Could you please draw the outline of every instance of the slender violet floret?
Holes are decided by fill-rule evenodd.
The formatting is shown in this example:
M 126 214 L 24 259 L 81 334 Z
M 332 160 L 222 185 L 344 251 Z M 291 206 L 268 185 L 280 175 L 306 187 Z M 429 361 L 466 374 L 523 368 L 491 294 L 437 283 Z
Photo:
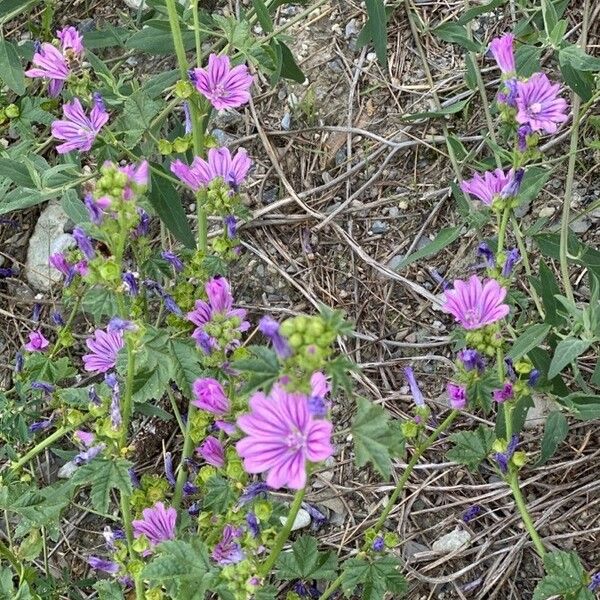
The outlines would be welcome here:
M 326 459 L 334 453 L 331 441 L 332 425 L 328 420 L 314 418 L 309 413 L 306 396 L 288 392 L 279 385 L 275 385 L 268 396 L 260 392 L 254 394 L 249 400 L 250 412 L 238 418 L 238 427 L 247 435 L 235 445 L 238 453 L 244 460 L 244 468 L 249 473 L 260 473 L 268 471 L 267 484 L 274 489 L 286 486 L 292 489 L 300 489 L 305 486 L 307 477 L 306 472 L 307 462 L 317 463 Z
M 120 403 L 120 388 L 117 376 L 113 373 L 108 373 L 105 377 L 105 382 L 112 391 L 110 409 L 110 415 L 111 425 L 114 430 L 118 430 L 122 424 L 122 419 Z
M 490 44 L 490 51 L 497 63 L 504 77 L 511 77 L 515 75 L 516 71 L 515 56 L 513 47 L 515 38 L 513 34 L 509 33 L 497 38 L 494 38 Z
M 228 524 L 224 528 L 222 537 L 218 544 L 213 548 L 212 557 L 219 565 L 228 565 L 235 564 L 244 560 L 245 555 L 240 545 L 237 541 L 242 535 L 242 530 L 232 525 Z
M 173 463 L 172 456 L 171 452 L 165 452 L 164 457 L 164 465 L 165 477 L 168 482 L 171 486 L 176 486 L 176 480 L 173 467 Z
M 224 449 L 220 441 L 215 436 L 208 436 L 196 450 L 201 457 L 209 464 L 218 468 L 222 468 L 225 464 Z
M 321 418 L 327 417 L 331 404 L 327 399 L 327 396 L 331 390 L 331 388 L 325 376 L 322 372 L 315 372 L 311 377 L 311 393 L 308 399 L 307 403 L 310 414 L 314 417 Z
M 260 525 L 256 516 L 255 513 L 250 511 L 246 515 L 246 521 L 250 534 L 255 538 L 259 536 L 260 532 Z
M 518 249 L 514 248 L 507 252 L 506 260 L 503 266 L 502 272 L 502 276 L 506 278 L 510 277 L 516 264 L 520 261 L 520 254 Z
M 51 415 L 51 417 L 35 422 L 30 425 L 28 429 L 30 433 L 35 433 L 49 429 L 53 424 L 54 419 Z
M 443 311 L 452 314 L 462 327 L 469 330 L 478 329 L 498 321 L 509 314 L 509 305 L 502 303 L 508 291 L 495 280 L 489 279 L 483 283 L 478 276 L 474 275 L 467 281 L 455 280 L 453 290 L 447 290 L 444 294 Z
M 45 350 L 49 346 L 49 342 L 39 330 L 29 332 L 28 336 L 29 340 L 24 347 L 26 351 L 33 352 L 40 352 Z
M 513 435 L 509 443 L 505 452 L 501 453 L 496 453 L 494 457 L 502 473 L 505 474 L 508 472 L 508 468 L 510 460 L 515 452 L 518 446 L 519 442 L 519 435 Z
M 246 177 L 253 163 L 245 150 L 241 147 L 233 157 L 227 147 L 211 148 L 208 152 L 208 161 L 196 156 L 191 165 L 187 165 L 180 160 L 174 161 L 171 165 L 171 171 L 184 183 L 190 187 L 193 191 L 197 191 L 201 188 L 206 187 L 213 181 L 220 178 L 233 189 L 237 190 Z
M 281 335 L 279 322 L 267 315 L 260 319 L 258 327 L 262 334 L 270 340 L 276 353 L 282 360 L 290 357 L 292 353 L 291 347 L 289 345 L 286 338 Z
M 425 406 L 425 401 L 421 391 L 416 380 L 413 369 L 410 367 L 405 367 L 404 372 L 405 376 L 410 388 L 411 394 L 415 403 L 416 407 L 421 407 Z
M 485 362 L 482 356 L 478 351 L 473 349 L 466 348 L 458 352 L 458 358 L 462 363 L 466 371 L 478 370 L 476 371 L 481 372 L 485 369 Z
M 486 242 L 481 242 L 478 247 L 477 252 L 478 255 L 482 256 L 485 262 L 485 266 L 490 267 L 494 267 L 496 263 L 494 253 Z
M 240 497 L 238 501 L 239 506 L 242 506 L 248 503 L 257 498 L 261 498 L 266 497 L 269 490 L 269 486 L 265 483 L 261 481 L 250 484 L 247 488 L 246 488 Z
M 166 261 L 174 268 L 176 272 L 181 272 L 184 268 L 183 262 L 181 260 L 176 254 L 170 251 L 161 251 L 161 257 Z
M 492 206 L 493 202 L 501 193 L 507 184 L 511 181 L 512 175 L 512 170 L 507 173 L 498 168 L 497 170 L 484 172 L 483 176 L 477 172 L 470 180 L 464 180 L 460 186 L 462 191 L 478 199 L 487 206 Z
M 465 386 L 457 384 L 448 381 L 447 390 L 449 398 L 450 405 L 452 409 L 459 410 L 464 409 L 467 404 L 467 394 Z
M 216 110 L 237 108 L 247 103 L 250 99 L 249 90 L 254 80 L 248 71 L 248 67 L 243 64 L 232 68 L 229 57 L 224 55 L 220 56 L 213 53 L 209 56 L 207 69 L 197 68 L 190 70 L 190 78 L 199 92 L 207 98 Z
M 494 391 L 492 395 L 494 400 L 498 403 L 503 403 L 506 401 L 512 400 L 514 397 L 514 392 L 512 383 L 506 382 L 501 389 Z
M 128 271 L 123 274 L 122 279 L 125 286 L 126 290 L 130 296 L 137 296 L 139 293 L 139 288 L 136 277 L 133 273 Z
M 226 229 L 227 237 L 230 239 L 235 239 L 237 232 L 237 218 L 233 215 L 229 215 L 223 218 L 224 225 Z
M 55 386 L 47 382 L 43 381 L 32 381 L 31 384 L 31 389 L 43 391 L 45 395 L 49 395 L 53 393 L 55 389 Z
M 528 385 L 531 387 L 535 387 L 537 384 L 539 380 L 540 376 L 540 371 L 537 369 L 533 369 L 530 373 L 528 380 Z
M 90 556 L 88 559 L 88 563 L 92 569 L 102 571 L 113 575 L 119 573 L 120 567 L 118 563 L 110 560 L 95 556 Z
M 517 86 L 517 96 L 516 100 L 517 110 L 516 120 L 520 124 L 527 124 L 535 132 L 542 131 L 549 134 L 553 134 L 557 131 L 558 125 L 568 120 L 567 109 L 567 102 L 558 95 L 560 91 L 560 84 L 552 84 L 544 73 L 535 73 L 526 81 L 518 81 Z
M 115 367 L 118 353 L 124 346 L 123 331 L 106 331 L 97 329 L 93 337 L 86 339 L 86 345 L 91 352 L 83 356 L 84 367 L 86 371 L 101 373 L 105 373 Z
M 77 98 L 70 102 L 63 105 L 64 120 L 54 121 L 51 126 L 52 136 L 59 140 L 65 140 L 55 148 L 60 155 L 74 150 L 89 151 L 101 129 L 109 119 L 109 115 L 106 111 L 102 99 L 99 95 L 95 95 L 94 104 L 88 117 L 85 113 L 81 104 Z
M 515 198 L 518 194 L 520 190 L 523 178 L 525 173 L 524 169 L 520 168 L 516 170 L 511 170 L 509 173 L 509 181 L 502 190 L 500 194 L 500 198 L 505 199 L 510 199 Z
M 87 235 L 84 230 L 80 227 L 75 227 L 73 230 L 73 237 L 74 237 L 78 247 L 88 260 L 93 260 L 95 253 L 91 240 Z
M 157 502 L 154 507 L 144 509 L 142 513 L 143 518 L 132 522 L 134 537 L 138 538 L 143 534 L 153 547 L 161 542 L 175 538 L 175 528 L 177 516 L 177 511 L 172 507 L 166 508 L 162 502 Z

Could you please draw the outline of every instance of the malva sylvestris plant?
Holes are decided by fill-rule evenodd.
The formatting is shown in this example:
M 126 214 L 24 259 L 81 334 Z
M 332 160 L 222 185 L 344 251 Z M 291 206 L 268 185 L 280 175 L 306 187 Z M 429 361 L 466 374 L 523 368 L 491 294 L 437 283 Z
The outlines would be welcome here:
M 503 76 L 496 103 L 512 162 L 461 181 L 461 192 L 497 215 L 496 238 L 480 242 L 478 271 L 446 285 L 440 307 L 456 322 L 454 374 L 446 384 L 449 412 L 442 420 L 433 415 L 411 367 L 404 369 L 415 407 L 413 418 L 400 424 L 391 420 L 382 408 L 359 397 L 352 429 L 359 468 L 370 462 L 385 478 L 391 474 L 392 460 L 411 447 L 410 458 L 385 506 L 364 534 L 361 549 L 339 566 L 334 552 L 318 550 L 316 539 L 302 535 L 288 547 L 299 509 L 305 509 L 318 524 L 327 518 L 306 499 L 315 471 L 336 453 L 332 408 L 341 394 L 350 392 L 352 363 L 336 352 L 336 340 L 353 332 L 341 313 L 323 306 L 317 315 L 297 315 L 279 320 L 270 315 L 255 316 L 238 304 L 228 268 L 241 254 L 239 228 L 246 214 L 240 193 L 250 177 L 254 162 L 244 148 L 219 147 L 208 131 L 213 112 L 244 108 L 252 98 L 256 64 L 248 65 L 232 48 L 203 55 L 198 4 L 193 2 L 189 10 L 195 37 L 194 65 L 187 61 L 176 0 L 165 1 L 180 79 L 153 97 L 140 98 L 148 108 L 162 93 L 168 100 L 147 119 L 152 125 L 138 130 L 139 104 L 122 101 L 120 87 L 111 75 L 95 76 L 85 59 L 96 60 L 73 25 L 60 30 L 53 41 L 36 44 L 25 76 L 58 104 L 49 124 L 53 151 L 78 166 L 85 160 L 89 172 L 78 180 L 78 222 L 73 231 L 73 247 L 51 254 L 48 264 L 62 276 L 64 313 L 53 314 L 54 330 L 35 323 L 15 361 L 13 394 L 28 420 L 6 434 L 8 464 L 3 468 L 0 495 L 11 537 L 0 543 L 4 578 L 20 597 L 42 597 L 46 583 L 31 568 L 60 517 L 88 489 L 91 509 L 105 521 L 99 530 L 104 547 L 85 556 L 91 572 L 84 585 L 102 598 L 174 599 L 216 596 L 229 599 L 289 597 L 359 597 L 366 589 L 400 598 L 406 591 L 401 562 L 392 551 L 402 543 L 386 524 L 421 456 L 469 409 L 496 413 L 496 429 L 453 432 L 449 458 L 474 470 L 485 460 L 510 489 L 522 521 L 548 572 L 535 593 L 542 600 L 552 588 L 561 594 L 567 577 L 576 596 L 588 599 L 600 582 L 583 571 L 574 554 L 548 551 L 531 518 L 519 484 L 519 473 L 527 464 L 519 417 L 535 389 L 547 383 L 529 348 L 515 355 L 510 323 L 517 309 L 511 295 L 523 258 L 517 248 L 507 249 L 511 220 L 530 162 L 541 159 L 540 138 L 555 134 L 570 118 L 561 87 L 542 72 L 523 77 L 517 72 L 512 33 L 493 40 L 489 47 Z M 167 415 L 179 428 L 176 446 L 164 451 L 161 473 L 141 471 L 133 421 L 137 411 L 164 414 L 163 399 L 169 403 Z M 176 194 L 193 194 L 197 209 L 195 233 L 173 202 L 166 210 L 152 194 L 163 185 Z M 55 481 L 45 487 L 32 462 L 46 450 L 56 448 L 66 457 Z M 149 234 L 158 214 L 181 244 L 157 248 Z M 165 118 L 176 113 L 183 135 L 166 133 Z M 580 579 L 556 574 L 560 561 L 568 560 Z M 477 465 L 466 452 L 475 438 L 481 451 Z M 208 215 L 223 225 L 208 241 Z M 465 523 L 478 517 L 478 507 L 471 507 L 462 518 Z M 85 330 L 79 317 L 85 311 L 95 325 Z M 11 510 L 24 519 L 16 529 Z M 83 336 L 82 353 L 75 344 Z

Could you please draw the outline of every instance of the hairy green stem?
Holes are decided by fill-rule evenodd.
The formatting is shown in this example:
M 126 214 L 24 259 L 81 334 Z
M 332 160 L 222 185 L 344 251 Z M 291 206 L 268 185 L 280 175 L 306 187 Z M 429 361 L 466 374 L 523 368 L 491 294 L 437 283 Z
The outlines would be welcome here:
M 343 571 L 326 589 L 323 593 L 319 598 L 319 600 L 326 600 L 331 597 L 332 594 L 340 587 L 342 583 L 344 578 L 345 572 Z
M 197 410 L 197 408 L 191 403 L 188 412 L 184 439 L 184 443 L 181 458 L 177 475 L 176 484 L 173 498 L 172 505 L 178 511 L 181 503 L 183 487 L 187 479 L 187 471 L 185 467 L 186 460 L 190 457 L 193 451 L 194 444 L 191 433 L 193 418 Z
M 514 498 L 522 520 L 531 538 L 539 556 L 543 558 L 546 552 L 545 548 L 538 533 L 535 528 L 534 524 L 528 511 L 527 506 L 518 482 L 518 475 L 516 472 L 512 472 L 509 477 L 508 481 Z
M 267 577 L 274 565 L 283 547 L 289 536 L 305 495 L 306 489 L 302 488 L 296 492 L 294 499 L 287 516 L 285 524 L 279 532 L 269 555 L 265 562 L 261 566 L 258 573 L 263 577 Z

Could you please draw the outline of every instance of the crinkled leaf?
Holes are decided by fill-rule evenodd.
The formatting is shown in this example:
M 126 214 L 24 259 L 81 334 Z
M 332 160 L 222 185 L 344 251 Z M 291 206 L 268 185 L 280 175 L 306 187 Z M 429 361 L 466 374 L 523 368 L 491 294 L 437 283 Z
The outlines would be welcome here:
M 163 103 L 152 99 L 147 94 L 140 90 L 127 98 L 124 104 L 121 116 L 119 117 L 117 125 L 120 130 L 125 132 L 124 142 L 128 148 L 133 148 L 142 138 L 146 131 L 150 129 L 152 120 L 158 113 L 163 105 Z
M 106 513 L 110 504 L 111 492 L 114 489 L 130 493 L 133 487 L 128 473 L 132 463 L 123 459 L 109 459 L 99 457 L 77 469 L 71 479 L 71 484 L 76 486 L 83 485 L 91 485 L 90 496 L 93 508 L 102 513 Z
M 469 385 L 467 389 L 467 393 L 469 401 L 473 402 L 482 408 L 485 414 L 489 413 L 491 409 L 491 403 L 493 391 L 500 388 L 501 384 L 496 374 L 492 372 L 487 372 Z
M 257 389 L 261 389 L 268 392 L 279 377 L 280 373 L 280 366 L 278 358 L 275 352 L 269 348 L 262 346 L 251 346 L 247 348 L 253 357 L 242 359 L 233 362 L 232 367 L 247 374 L 248 380 L 242 392 L 247 393 Z
M 203 372 L 199 362 L 198 350 L 196 345 L 193 340 L 170 340 L 170 345 L 171 357 L 173 365 L 173 378 L 186 398 L 192 399 L 192 386 L 194 381 L 202 376 Z
M 65 357 L 51 359 L 49 356 L 43 353 L 39 353 L 29 357 L 26 363 L 26 371 L 31 381 L 39 380 L 55 384 L 74 377 L 77 373 L 69 358 Z
M 487 457 L 491 451 L 496 437 L 494 431 L 490 428 L 480 425 L 475 431 L 465 431 L 452 434 L 450 438 L 454 445 L 450 450 L 447 455 L 449 459 L 457 463 L 464 465 L 471 471 L 476 471 L 478 467 Z
M 117 583 L 106 580 L 102 580 L 95 583 L 93 587 L 98 593 L 98 600 L 124 600 L 123 592 L 121 586 Z
M 316 579 L 329 581 L 335 579 L 337 572 L 337 558 L 333 552 L 318 552 L 315 538 L 308 536 L 301 536 L 292 546 L 292 551 L 281 554 L 277 563 L 278 577 L 285 580 L 291 580 L 295 579 L 308 580 Z
M 394 598 L 401 598 L 407 590 L 406 582 L 400 570 L 400 562 L 392 556 L 384 556 L 375 559 L 371 562 L 365 559 L 359 558 L 350 559 L 344 563 L 344 567 L 342 583 L 342 591 L 347 598 L 352 597 L 357 586 L 361 585 L 362 590 L 360 596 L 362 600 L 382 600 L 387 591 L 394 593 Z
M 203 505 L 203 509 L 209 510 L 216 514 L 224 514 L 231 505 L 235 498 L 235 493 L 230 482 L 221 476 L 215 475 L 208 479 L 204 487 Z
M 592 600 L 595 596 L 587 587 L 587 576 L 576 553 L 559 550 L 545 554 L 544 561 L 546 575 L 535 588 L 532 600 L 545 600 L 554 596 L 560 596 L 568 600 Z
M 116 298 L 114 293 L 105 287 L 96 286 L 89 289 L 84 295 L 81 306 L 82 310 L 92 316 L 96 325 L 100 324 L 105 320 L 104 317 L 113 316 L 118 313 L 118 308 Z

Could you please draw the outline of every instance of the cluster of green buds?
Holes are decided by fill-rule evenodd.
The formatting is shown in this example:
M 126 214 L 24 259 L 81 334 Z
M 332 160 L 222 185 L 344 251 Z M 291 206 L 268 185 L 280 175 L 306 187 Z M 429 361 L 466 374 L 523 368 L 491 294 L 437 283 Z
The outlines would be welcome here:
M 7 123 L 11 119 L 17 119 L 20 115 L 20 111 L 19 107 L 15 104 L 7 104 L 9 105 L 0 108 L 0 125 Z
M 131 505 L 137 517 L 141 516 L 143 510 L 149 506 L 153 506 L 158 502 L 165 501 L 170 494 L 170 485 L 164 478 L 154 474 L 145 474 L 141 477 L 139 487 L 135 488 L 131 496 Z
M 487 356 L 491 357 L 495 356 L 497 350 L 503 346 L 504 340 L 497 324 L 492 324 L 477 330 L 467 331 L 465 337 L 467 346 L 474 349 Z

